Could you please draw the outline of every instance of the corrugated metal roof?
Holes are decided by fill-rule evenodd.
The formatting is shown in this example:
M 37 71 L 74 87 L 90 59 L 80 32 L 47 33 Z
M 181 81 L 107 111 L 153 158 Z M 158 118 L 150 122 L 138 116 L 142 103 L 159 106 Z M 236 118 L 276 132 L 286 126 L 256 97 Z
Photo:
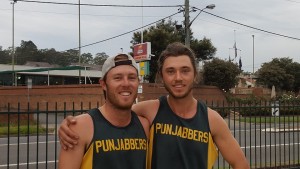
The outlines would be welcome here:
M 47 75 L 49 74 L 51 76 L 63 76 L 78 77 L 79 75 L 79 71 L 80 67 L 78 66 L 73 66 L 56 68 L 44 67 L 36 67 L 20 65 L 15 65 L 13 70 L 19 74 L 23 74 L 40 75 Z M 94 70 L 84 70 L 84 67 L 81 67 L 81 76 L 93 77 L 100 78 L 102 75 L 102 71 Z M 0 64 L 0 73 L 12 73 L 12 65 L 10 65 Z

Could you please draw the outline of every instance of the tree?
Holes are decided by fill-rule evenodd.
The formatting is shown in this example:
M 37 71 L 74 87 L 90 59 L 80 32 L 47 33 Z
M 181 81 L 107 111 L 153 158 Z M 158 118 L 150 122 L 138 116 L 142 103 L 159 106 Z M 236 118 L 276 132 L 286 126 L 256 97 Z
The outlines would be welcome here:
M 202 40 L 192 39 L 191 43 L 191 47 L 194 51 L 196 55 L 197 60 L 199 61 L 203 60 L 207 60 L 212 59 L 215 54 L 217 50 L 212 44 L 210 40 L 205 37 Z
M 300 64 L 295 62 L 291 59 L 287 57 L 283 58 L 274 58 L 271 62 L 265 63 L 263 63 L 261 68 L 257 71 L 258 80 L 257 81 L 258 84 L 264 85 L 269 88 L 270 88 L 274 85 L 278 90 L 282 90 L 298 92 L 299 91 L 300 81 Z
M 300 89 L 300 63 L 295 62 L 291 64 L 289 68 L 290 69 L 295 71 L 291 71 L 291 75 L 294 76 L 294 84 L 293 91 L 297 93 L 299 93 Z
M 203 76 L 204 84 L 207 85 L 213 85 L 218 87 L 226 91 L 230 91 L 228 90 L 233 87 L 238 83 L 238 79 L 237 77 L 241 72 L 237 64 L 235 64 L 229 61 L 225 61 L 217 58 L 215 58 L 210 61 L 205 63 L 204 65 L 203 72 Z
M 68 50 L 64 52 L 63 53 L 63 57 L 65 57 L 67 65 L 70 65 L 72 63 L 79 63 L 79 61 L 78 50 L 73 49 L 69 49 L 71 50 Z
M 12 60 L 10 55 L 10 51 L 8 50 L 2 50 L 2 46 L 0 46 L 0 64 L 11 64 Z
M 96 53 L 95 58 L 93 60 L 93 64 L 98 65 L 103 65 L 104 61 L 109 57 L 105 52 L 100 52 L 102 53 Z
M 53 48 L 49 49 L 38 49 L 36 45 L 31 41 L 26 41 L 22 40 L 20 46 L 16 47 L 15 54 L 15 64 L 19 64 L 20 65 L 24 64 L 28 61 L 42 62 L 46 62 L 50 64 L 53 64 L 61 66 L 68 66 L 72 64 L 78 64 L 79 61 L 78 50 L 72 49 L 65 51 L 57 51 Z M 95 58 L 92 57 L 94 56 L 90 53 L 85 53 L 81 54 L 81 63 L 94 64 L 102 65 L 108 56 L 105 52 L 101 52 L 103 53 L 97 53 Z M 0 64 L 11 64 L 12 60 L 11 56 L 12 48 L 10 48 L 6 50 L 2 50 L 2 46 L 0 46 Z
M 83 53 L 81 56 L 81 63 L 92 64 L 93 60 L 93 57 L 91 53 Z
M 53 48 L 49 49 L 40 49 L 39 52 L 40 57 L 43 58 L 42 61 L 42 62 L 46 62 L 50 64 L 56 64 L 60 65 L 61 61 L 60 59 L 62 58 L 62 53 L 57 51 Z
M 15 64 L 19 64 L 21 65 L 26 63 L 26 61 L 40 61 L 39 59 L 37 46 L 31 41 L 26 41 L 22 40 L 21 43 L 20 47 L 16 47 L 15 54 Z
M 166 47 L 169 44 L 173 42 L 184 42 L 184 29 L 176 29 L 177 22 L 172 22 L 171 19 L 167 21 L 163 20 L 155 25 L 148 28 L 143 31 L 143 42 L 151 42 L 151 52 L 154 56 L 150 59 L 150 76 L 145 78 L 151 83 L 155 82 L 155 79 L 157 71 L 157 61 L 160 54 Z M 216 50 L 211 43 L 210 39 L 205 38 L 202 40 L 197 40 L 191 36 L 191 47 L 195 52 L 198 61 L 201 60 L 206 60 L 211 58 L 215 55 Z M 134 32 L 131 42 L 133 45 L 137 44 L 141 42 L 141 32 Z

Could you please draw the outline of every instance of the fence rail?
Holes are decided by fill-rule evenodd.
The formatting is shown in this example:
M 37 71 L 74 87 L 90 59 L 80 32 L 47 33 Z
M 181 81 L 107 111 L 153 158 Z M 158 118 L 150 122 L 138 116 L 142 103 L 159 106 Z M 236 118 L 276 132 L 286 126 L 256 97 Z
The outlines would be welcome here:
M 233 135 L 240 145 L 252 168 L 300 168 L 300 104 L 283 104 L 260 102 L 254 105 L 233 103 L 231 104 L 217 104 L 213 103 L 207 103 L 212 108 L 218 111 L 224 118 Z M 89 109 L 84 109 L 82 106 L 80 110 L 68 109 L 65 102 L 63 110 L 57 108 L 57 102 L 53 105 L 46 103 L 34 105 L 35 109 L 32 109 L 29 103 L 25 107 L 19 104 L 12 106 L 9 104 L 5 107 L 0 108 L 0 169 L 5 168 L 58 168 L 58 158 L 60 147 L 57 134 L 57 131 L 62 120 L 68 115 L 77 115 L 85 112 Z M 230 168 L 229 164 L 225 162 L 220 153 L 219 156 L 213 168 Z M 92 107 L 90 103 L 89 110 Z

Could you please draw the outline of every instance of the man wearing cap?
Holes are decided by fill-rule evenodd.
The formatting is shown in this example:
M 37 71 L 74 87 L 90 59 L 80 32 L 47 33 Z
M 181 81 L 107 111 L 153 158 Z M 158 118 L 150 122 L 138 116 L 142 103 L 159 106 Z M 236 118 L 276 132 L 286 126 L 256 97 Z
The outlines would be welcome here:
M 76 125 L 70 125 L 70 128 L 74 131 L 76 131 L 81 139 L 78 140 L 78 145 L 71 150 L 67 151 L 61 150 L 59 160 L 59 168 L 68 169 L 80 168 L 89 169 L 97 168 L 106 169 L 145 169 L 147 144 L 147 138 L 149 130 L 149 122 L 144 118 L 138 116 L 130 110 L 137 96 L 137 91 L 139 83 L 138 74 L 138 69 L 137 65 L 131 56 L 124 54 L 120 54 L 114 57 L 109 57 L 105 62 L 102 68 L 102 77 L 100 81 L 106 100 L 105 104 L 99 108 L 93 109 L 87 113 L 75 117 L 77 122 Z
M 168 45 L 166 49 L 162 52 L 158 60 L 158 74 L 162 79 L 165 87 L 168 92 L 168 96 L 163 96 L 158 99 L 144 101 L 137 104 L 133 105 L 132 109 L 140 115 L 146 118 L 151 126 L 149 137 L 149 144 L 147 158 L 147 169 L 211 169 L 217 157 L 217 149 L 221 152 L 222 156 L 229 164 L 234 169 L 249 169 L 250 167 L 245 156 L 238 143 L 233 136 L 224 120 L 215 110 L 211 109 L 193 96 L 193 85 L 197 76 L 197 64 L 195 55 L 190 48 L 180 43 L 176 42 Z M 68 129 L 68 125 L 77 123 L 75 121 L 71 121 L 71 117 L 62 123 L 59 133 L 61 137 L 62 146 L 67 146 L 70 148 L 77 146 L 71 146 L 75 141 L 81 139 L 72 139 L 77 135 Z

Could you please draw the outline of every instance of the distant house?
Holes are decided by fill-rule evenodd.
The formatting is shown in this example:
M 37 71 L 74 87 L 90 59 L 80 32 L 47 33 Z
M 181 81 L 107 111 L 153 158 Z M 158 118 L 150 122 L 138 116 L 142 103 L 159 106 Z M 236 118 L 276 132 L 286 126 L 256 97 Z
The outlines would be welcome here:
M 249 88 L 253 87 L 257 87 L 256 83 L 257 79 L 258 78 L 254 75 L 242 75 L 242 74 L 237 77 L 239 78 L 237 87 L 245 87 Z
M 255 75 L 244 75 L 242 74 L 238 76 L 238 85 L 231 89 L 230 92 L 236 95 L 237 96 L 241 97 L 245 97 L 252 94 L 258 96 L 270 96 L 271 92 L 271 89 L 266 88 L 259 86 L 256 84 L 257 78 Z

